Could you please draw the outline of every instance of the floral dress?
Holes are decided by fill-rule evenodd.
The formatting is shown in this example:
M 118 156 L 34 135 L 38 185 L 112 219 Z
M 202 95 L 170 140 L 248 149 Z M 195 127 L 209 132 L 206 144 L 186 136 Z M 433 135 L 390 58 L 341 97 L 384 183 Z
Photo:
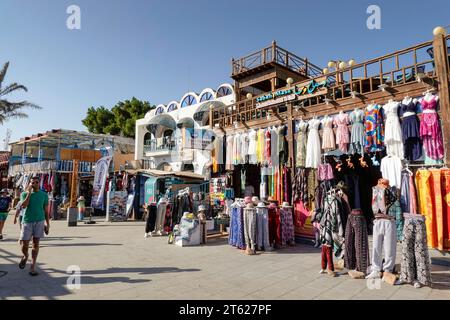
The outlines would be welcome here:
M 371 152 L 381 151 L 383 149 L 384 137 L 384 132 L 383 113 L 382 109 L 380 105 L 371 105 L 366 108 L 365 117 L 365 145 L 366 151 Z
M 350 137 L 348 127 L 349 122 L 349 118 L 347 114 L 343 113 L 340 113 L 340 114 L 334 117 L 334 124 L 337 125 L 336 140 L 337 145 L 339 146 L 339 151 L 340 149 L 343 153 L 347 153 L 348 144 L 350 143 Z

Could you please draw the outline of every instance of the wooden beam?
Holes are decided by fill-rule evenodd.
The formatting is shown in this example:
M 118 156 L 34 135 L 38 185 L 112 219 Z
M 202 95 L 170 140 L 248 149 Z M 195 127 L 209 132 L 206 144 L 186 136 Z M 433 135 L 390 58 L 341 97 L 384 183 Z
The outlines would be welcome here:
M 433 47 L 435 63 L 435 69 L 439 84 L 439 93 L 441 116 L 445 155 L 445 161 L 446 165 L 450 165 L 450 105 L 449 82 L 448 76 L 449 74 L 449 69 L 447 47 L 445 36 L 439 35 L 433 39 Z

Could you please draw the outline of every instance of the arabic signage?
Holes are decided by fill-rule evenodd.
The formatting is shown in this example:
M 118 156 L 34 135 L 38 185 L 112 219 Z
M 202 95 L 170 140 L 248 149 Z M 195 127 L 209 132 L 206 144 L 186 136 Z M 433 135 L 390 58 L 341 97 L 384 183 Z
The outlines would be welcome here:
M 328 79 L 318 82 L 314 80 L 310 80 L 307 84 L 303 85 L 297 85 L 292 88 L 280 90 L 261 96 L 256 99 L 257 104 L 256 105 L 257 108 L 261 108 L 276 104 L 294 100 L 296 99 L 301 100 L 309 98 L 318 95 L 325 94 L 327 90 L 328 84 Z

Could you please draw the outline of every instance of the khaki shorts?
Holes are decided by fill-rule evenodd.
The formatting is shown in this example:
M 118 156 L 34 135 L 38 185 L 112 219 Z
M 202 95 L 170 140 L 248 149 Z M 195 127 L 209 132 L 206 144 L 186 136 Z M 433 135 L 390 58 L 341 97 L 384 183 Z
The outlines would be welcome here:
M 23 223 L 19 240 L 24 241 L 30 241 L 32 237 L 37 239 L 45 237 L 44 236 L 45 221 L 41 221 L 37 222 Z

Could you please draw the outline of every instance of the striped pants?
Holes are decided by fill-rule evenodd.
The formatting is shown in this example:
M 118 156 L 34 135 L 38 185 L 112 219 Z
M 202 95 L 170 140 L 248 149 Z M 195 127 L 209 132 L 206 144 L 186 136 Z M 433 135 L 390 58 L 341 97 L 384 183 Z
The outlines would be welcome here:
M 354 210 L 349 216 L 346 227 L 345 238 L 345 255 L 344 259 L 346 268 L 350 270 L 356 270 L 365 274 L 369 264 L 369 253 L 368 234 L 365 216 L 359 211 Z

